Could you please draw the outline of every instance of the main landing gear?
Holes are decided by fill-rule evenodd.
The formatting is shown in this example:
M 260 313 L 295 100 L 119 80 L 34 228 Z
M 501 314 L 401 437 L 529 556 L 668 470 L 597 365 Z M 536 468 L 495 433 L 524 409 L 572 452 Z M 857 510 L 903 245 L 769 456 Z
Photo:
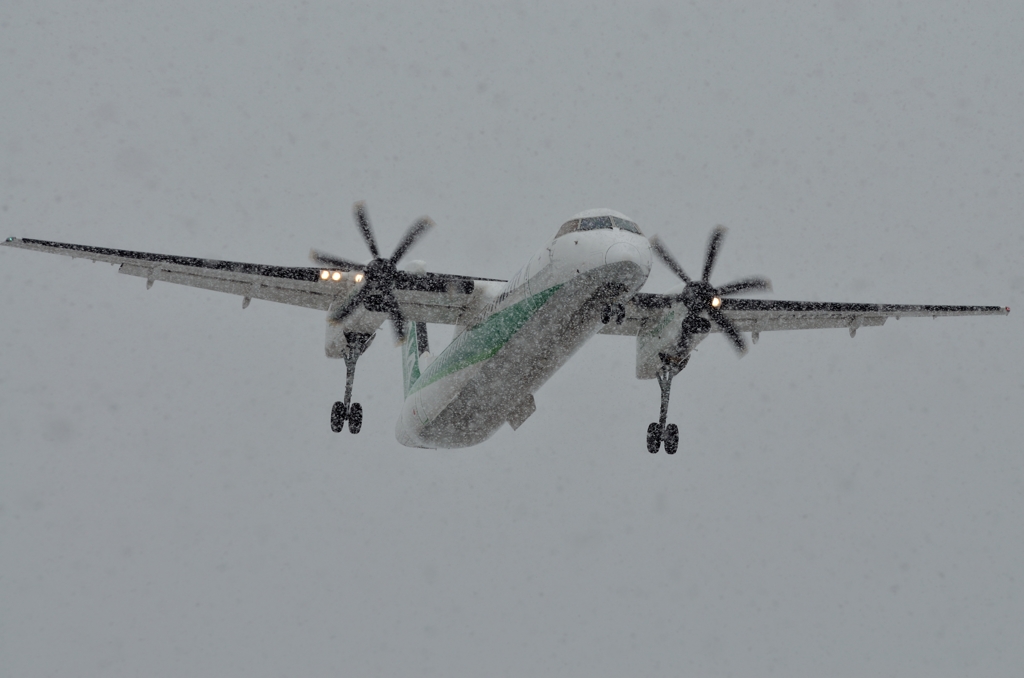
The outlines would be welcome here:
M 747 350 L 746 343 L 733 323 L 722 311 L 723 298 L 744 290 L 771 290 L 771 282 L 766 278 L 756 276 L 736 281 L 717 288 L 710 284 L 710 278 L 726 228 L 719 226 L 712 231 L 706 250 L 702 277 L 698 280 L 691 279 L 656 236 L 651 241 L 652 249 L 662 261 L 685 285 L 682 291 L 671 299 L 672 303 L 681 302 L 687 309 L 687 316 L 682 320 L 677 348 L 674 354 L 660 353 L 661 366 L 657 376 L 661 392 L 661 410 L 659 422 L 650 424 L 647 436 L 648 451 L 655 454 L 663 441 L 667 454 L 674 454 L 678 448 L 678 427 L 673 424 L 666 425 L 671 380 L 686 366 L 693 345 L 692 338 L 710 333 L 712 322 L 730 341 L 741 357 Z
M 369 346 L 376 334 L 368 334 L 346 333 L 347 344 L 343 355 L 346 366 L 346 385 L 344 401 L 335 402 L 331 411 L 331 427 L 334 432 L 341 432 L 346 421 L 349 423 L 349 431 L 353 434 L 358 434 L 361 429 L 362 421 L 362 408 L 360 403 L 351 403 L 351 399 L 356 365 L 358 359 Z
M 661 402 L 659 422 L 653 422 L 649 425 L 647 433 L 647 447 L 649 452 L 653 454 L 657 453 L 663 442 L 667 454 L 672 455 L 677 452 L 679 441 L 679 430 L 676 424 L 666 424 L 672 379 L 685 367 L 689 359 L 689 355 L 682 358 L 661 354 L 662 363 L 657 376 L 658 383 L 661 391 Z

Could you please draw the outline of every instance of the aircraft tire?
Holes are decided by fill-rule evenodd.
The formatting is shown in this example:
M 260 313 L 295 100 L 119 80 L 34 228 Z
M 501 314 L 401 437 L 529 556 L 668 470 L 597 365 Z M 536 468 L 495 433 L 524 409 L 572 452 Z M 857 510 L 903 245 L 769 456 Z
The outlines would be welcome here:
M 656 422 L 652 422 L 648 427 L 647 436 L 647 448 L 650 453 L 653 454 L 657 453 L 661 443 L 662 434 L 660 425 Z
M 361 404 L 355 403 L 351 405 L 348 418 L 350 433 L 357 434 L 361 431 L 362 417 L 362 411 Z
M 333 404 L 331 415 L 331 430 L 337 433 L 343 429 L 345 418 L 345 407 L 343 402 L 338 401 Z
M 679 431 L 677 425 L 673 424 L 668 424 L 666 427 L 664 439 L 665 449 L 667 454 L 672 455 L 676 453 L 678 449 L 679 439 Z

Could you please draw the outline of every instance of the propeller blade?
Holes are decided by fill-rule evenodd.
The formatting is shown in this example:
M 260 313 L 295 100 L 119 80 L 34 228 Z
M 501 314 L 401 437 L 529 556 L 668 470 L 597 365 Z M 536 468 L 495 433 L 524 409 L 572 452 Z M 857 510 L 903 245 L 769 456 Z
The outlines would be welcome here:
M 711 273 L 714 266 L 721 243 L 727 231 L 724 226 L 717 226 L 712 232 L 708 242 L 702 278 L 703 282 L 709 283 Z
M 375 238 L 368 217 L 366 210 L 365 202 L 361 201 L 355 203 L 353 208 L 356 221 L 364 240 L 369 248 L 374 259 L 379 258 L 379 254 Z
M 405 330 L 405 320 L 396 303 L 394 303 L 389 310 L 389 314 L 397 344 L 404 344 L 408 335 Z
M 772 286 L 771 281 L 767 278 L 756 276 L 751 277 L 735 281 L 718 288 L 716 291 L 719 296 L 726 296 L 747 290 L 765 290 L 772 291 Z
M 658 236 L 654 236 L 650 241 L 654 251 L 668 268 L 687 284 L 691 283 L 691 280 L 676 260 L 664 245 Z
M 747 352 L 746 342 L 736 329 L 732 322 L 725 317 L 720 310 L 712 308 L 707 311 L 710 318 L 729 338 L 741 357 Z
M 433 226 L 434 222 L 428 217 L 423 217 L 418 220 L 409 228 L 396 248 L 390 259 L 392 264 L 397 264 L 398 262 L 415 242 L 425 231 Z
M 330 309 L 328 313 L 327 319 L 330 324 L 337 324 L 341 322 L 357 308 L 362 302 L 362 298 L 365 288 L 364 288 L 351 297 L 345 304 L 339 307 Z
M 335 256 L 329 253 L 313 248 L 310 252 L 309 256 L 311 261 L 325 266 L 347 270 L 361 270 L 365 269 L 365 264 L 356 262 Z

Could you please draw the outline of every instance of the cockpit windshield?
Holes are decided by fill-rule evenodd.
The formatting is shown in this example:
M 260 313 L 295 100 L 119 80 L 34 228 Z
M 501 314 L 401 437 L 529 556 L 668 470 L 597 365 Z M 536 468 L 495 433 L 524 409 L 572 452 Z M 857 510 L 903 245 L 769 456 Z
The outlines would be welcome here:
M 598 216 L 580 219 L 580 224 L 577 230 L 580 231 L 596 230 L 601 229 L 611 229 L 612 225 L 611 218 L 607 216 Z
M 593 216 L 570 220 L 561 227 L 556 235 L 556 238 L 571 232 L 618 228 L 623 230 L 642 235 L 641 231 L 635 223 L 627 219 L 611 216 Z
M 640 229 L 634 222 L 616 217 L 612 216 L 611 218 L 615 227 L 640 235 L 642 235 Z

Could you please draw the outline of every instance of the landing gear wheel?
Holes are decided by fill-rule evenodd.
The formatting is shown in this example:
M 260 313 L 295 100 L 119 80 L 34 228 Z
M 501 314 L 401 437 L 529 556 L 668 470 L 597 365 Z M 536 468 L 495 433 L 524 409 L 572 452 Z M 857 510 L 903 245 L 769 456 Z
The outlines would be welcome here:
M 652 454 L 657 453 L 661 443 L 662 434 L 661 427 L 657 422 L 653 422 L 648 426 L 647 437 L 647 445 L 648 451 Z
M 339 401 L 334 403 L 331 412 L 331 430 L 337 433 L 343 429 L 345 418 L 345 404 Z
M 677 425 L 673 424 L 668 424 L 665 429 L 664 442 L 666 453 L 672 455 L 677 452 L 679 440 L 679 431 Z
M 601 323 L 607 325 L 611 321 L 612 315 L 610 306 L 606 306 L 602 309 L 601 318 Z
M 362 411 L 361 404 L 357 403 L 352 404 L 348 416 L 350 434 L 357 434 L 361 431 L 362 417 Z

